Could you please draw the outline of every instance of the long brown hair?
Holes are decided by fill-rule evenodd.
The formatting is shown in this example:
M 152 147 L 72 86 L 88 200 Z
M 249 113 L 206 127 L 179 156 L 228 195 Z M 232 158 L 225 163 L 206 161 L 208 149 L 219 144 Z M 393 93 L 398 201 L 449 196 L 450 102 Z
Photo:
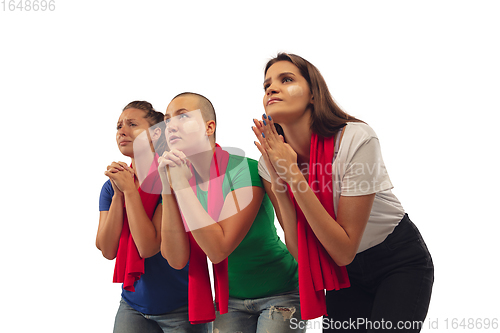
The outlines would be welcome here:
M 133 108 L 145 111 L 145 115 L 144 117 L 148 122 L 150 126 L 150 130 L 154 130 L 156 128 L 161 128 L 161 134 L 159 138 L 154 145 L 155 152 L 161 156 L 166 149 L 167 148 L 165 134 L 166 126 L 164 120 L 164 114 L 155 110 L 152 105 L 152 104 L 146 101 L 132 101 L 123 108 L 123 112 L 128 109 Z
M 264 75 L 266 75 L 269 68 L 278 61 L 288 61 L 295 65 L 300 71 L 301 75 L 305 78 L 308 83 L 309 87 L 314 99 L 314 104 L 312 105 L 311 122 L 310 127 L 313 132 L 321 136 L 326 137 L 332 136 L 348 122 L 362 122 L 362 121 L 344 112 L 335 102 L 329 91 L 326 82 L 318 69 L 308 61 L 301 57 L 293 54 L 283 53 L 279 53 L 276 57 L 268 61 L 266 65 Z M 282 132 L 281 127 L 277 130 Z

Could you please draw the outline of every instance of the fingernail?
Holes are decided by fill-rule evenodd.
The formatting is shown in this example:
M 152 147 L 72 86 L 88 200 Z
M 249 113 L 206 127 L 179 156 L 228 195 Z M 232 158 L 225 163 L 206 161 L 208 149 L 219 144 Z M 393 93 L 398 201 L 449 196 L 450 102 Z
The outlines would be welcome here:
M 268 119 L 271 120 L 272 120 L 271 116 L 268 116 Z
M 262 134 L 263 138 L 265 138 L 265 134 L 263 132 Z
M 264 125 L 266 126 L 267 124 L 265 120 L 263 120 Z
M 267 115 L 265 114 L 263 114 L 263 118 L 266 119 L 267 119 Z

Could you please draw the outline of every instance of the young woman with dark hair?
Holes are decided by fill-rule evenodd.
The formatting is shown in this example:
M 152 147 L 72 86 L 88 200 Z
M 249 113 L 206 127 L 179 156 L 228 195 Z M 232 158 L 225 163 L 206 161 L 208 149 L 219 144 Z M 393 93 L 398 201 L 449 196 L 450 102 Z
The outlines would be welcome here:
M 263 99 L 265 112 L 261 121 L 255 120 L 254 132 L 259 140 L 256 144 L 262 155 L 259 165 L 260 175 L 265 179 L 264 184 L 284 230 L 286 246 L 299 263 L 299 285 L 303 320 L 329 314 L 323 321 L 324 331 L 339 331 L 338 328 L 355 328 L 359 331 L 370 331 L 384 322 L 396 330 L 398 323 L 423 322 L 427 313 L 434 278 L 432 259 L 420 234 L 391 190 L 393 186 L 387 173 L 382 157 L 379 141 L 373 129 L 365 123 L 347 114 L 336 105 L 320 72 L 310 63 L 297 55 L 282 53 L 266 64 Z M 417 325 L 399 331 L 416 332 L 421 329 Z M 353 322 L 357 325 L 344 325 Z
M 113 281 L 123 283 L 121 302 L 115 319 L 114 332 L 118 333 L 159 332 L 207 333 L 209 328 L 207 325 L 190 325 L 187 315 L 187 269 L 177 270 L 172 268 L 160 253 L 162 208 L 160 195 L 162 186 L 157 171 L 158 154 L 162 155 L 166 145 L 164 136 L 165 130 L 162 113 L 155 111 L 150 103 L 143 101 L 133 101 L 125 107 L 118 120 L 116 139 L 120 151 L 123 155 L 131 158 L 130 166 L 123 162 L 113 162 L 107 168 L 105 175 L 109 177 L 101 191 L 99 206 L 100 214 L 96 245 L 106 259 L 116 259 Z

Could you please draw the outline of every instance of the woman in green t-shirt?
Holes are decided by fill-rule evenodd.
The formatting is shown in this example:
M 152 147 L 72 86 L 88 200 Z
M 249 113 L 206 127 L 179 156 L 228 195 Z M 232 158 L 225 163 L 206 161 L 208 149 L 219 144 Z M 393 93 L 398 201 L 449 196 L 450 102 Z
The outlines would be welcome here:
M 296 262 L 276 233 L 273 206 L 262 185 L 255 160 L 227 153 L 215 143 L 215 112 L 209 100 L 199 94 L 184 93 L 175 97 L 168 106 L 165 114 L 167 144 L 171 147 L 159 160 L 159 170 L 163 185 L 163 208 L 161 252 L 173 268 L 182 269 L 190 262 L 189 312 L 191 322 L 204 322 L 214 320 L 214 332 L 303 332 L 299 327 L 305 327 L 305 323 L 301 322 Z M 217 313 L 215 318 L 207 276 L 205 253 L 214 265 L 214 276 Z M 210 304 L 206 303 L 207 287 Z

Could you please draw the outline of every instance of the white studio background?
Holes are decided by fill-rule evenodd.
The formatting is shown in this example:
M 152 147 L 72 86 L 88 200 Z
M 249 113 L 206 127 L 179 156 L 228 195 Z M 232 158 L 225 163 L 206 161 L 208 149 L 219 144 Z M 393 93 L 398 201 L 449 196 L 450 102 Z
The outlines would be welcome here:
M 427 320 L 439 321 L 441 331 L 448 319 L 500 318 L 496 262 L 498 254 L 498 181 L 497 147 L 500 80 L 500 5 L 495 1 L 253 1 L 239 2 L 197 1 L 55 1 L 55 11 L 9 11 L 7 0 L 0 7 L 0 91 L 2 155 L 1 246 L 3 258 L 0 281 L 3 307 L 0 323 L 1 331 L 25 332 L 40 328 L 56 332 L 111 332 L 120 296 L 120 285 L 111 284 L 114 262 L 105 260 L 95 247 L 99 192 L 106 178 L 102 173 L 111 161 L 123 159 L 115 143 L 115 126 L 121 110 L 130 100 L 147 100 L 163 113 L 171 98 L 182 91 L 198 92 L 212 100 L 218 115 L 218 143 L 243 149 L 251 158 L 259 158 L 251 128 L 253 118 L 262 115 L 263 68 L 267 60 L 281 51 L 299 54 L 320 68 L 335 99 L 347 112 L 370 123 L 379 136 L 384 157 L 397 196 L 425 238 L 435 263 L 435 283 Z M 425 323 L 423 332 L 436 330 Z

